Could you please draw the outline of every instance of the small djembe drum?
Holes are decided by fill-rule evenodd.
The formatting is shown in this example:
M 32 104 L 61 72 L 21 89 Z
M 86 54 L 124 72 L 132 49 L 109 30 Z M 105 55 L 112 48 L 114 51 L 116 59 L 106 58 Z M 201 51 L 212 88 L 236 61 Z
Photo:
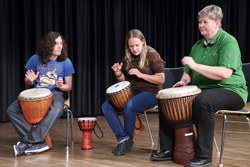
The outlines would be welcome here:
M 119 82 L 111 86 L 106 90 L 106 95 L 107 93 L 108 97 L 112 103 L 115 108 L 119 110 L 122 110 L 127 101 L 132 97 L 133 97 L 133 95 L 130 82 L 128 81 L 121 81 L 123 82 Z M 140 133 L 144 130 L 144 126 L 140 120 L 138 116 L 136 118 L 134 134 L 135 135 Z
M 82 144 L 81 148 L 84 150 L 89 150 L 93 149 L 92 142 L 92 131 L 94 130 L 96 123 L 96 118 L 92 117 L 81 117 L 83 118 L 78 118 L 78 125 L 79 127 L 82 132 Z
M 194 132 L 192 124 L 192 104 L 195 98 L 201 91 L 197 86 L 190 85 L 188 86 L 171 88 L 160 90 L 156 96 L 158 100 L 158 104 L 160 112 L 162 112 L 169 125 L 174 127 L 175 131 L 175 137 L 174 158 L 174 162 L 178 164 L 185 164 L 186 160 L 192 159 L 194 154 L 194 148 L 193 143 L 195 138 L 194 136 Z
M 49 89 L 43 88 L 31 88 L 33 89 L 28 89 L 21 92 L 18 97 L 19 101 L 25 120 L 36 127 L 39 123 L 45 116 L 47 114 L 52 103 L 52 98 L 53 94 L 52 93 Z M 47 144 L 51 149 L 52 145 L 49 133 L 48 133 L 45 139 L 47 143 Z

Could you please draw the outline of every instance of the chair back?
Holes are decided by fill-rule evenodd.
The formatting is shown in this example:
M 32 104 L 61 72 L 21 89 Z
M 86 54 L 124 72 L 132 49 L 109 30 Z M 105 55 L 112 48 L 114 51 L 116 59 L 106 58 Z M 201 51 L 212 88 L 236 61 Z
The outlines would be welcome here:
M 167 88 L 171 88 L 173 85 L 179 81 L 180 81 L 181 78 L 183 74 L 183 67 L 177 67 L 175 68 L 164 68 L 165 76 L 165 81 L 163 85 L 162 86 L 163 89 Z
M 249 102 L 250 100 L 250 63 L 245 63 L 242 65 L 242 69 L 245 76 L 246 82 L 246 84 L 248 88 L 248 97 L 247 102 Z

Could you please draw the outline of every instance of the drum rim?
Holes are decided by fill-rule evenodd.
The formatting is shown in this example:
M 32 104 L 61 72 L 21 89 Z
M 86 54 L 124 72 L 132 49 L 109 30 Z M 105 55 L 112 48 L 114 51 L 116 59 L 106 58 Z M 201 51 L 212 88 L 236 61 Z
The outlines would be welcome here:
M 34 101 L 45 100 L 51 98 L 53 96 L 52 92 L 51 94 L 43 97 L 34 97 L 36 98 L 28 97 L 24 97 L 18 96 L 18 99 L 24 101 Z
M 77 122 L 88 121 L 96 121 L 97 120 L 96 117 L 81 117 L 77 119 L 79 121 Z
M 25 99 L 43 99 L 51 96 L 52 94 L 51 90 L 50 90 L 46 88 L 30 88 L 32 89 L 28 89 L 24 90 L 21 92 L 20 93 L 18 96 L 18 98 Z M 44 95 L 41 95 L 37 97 L 34 97 L 34 95 L 26 96 L 22 95 L 29 91 L 33 91 L 35 90 L 41 90 L 45 92 Z
M 131 83 L 128 81 L 123 81 L 121 82 L 126 82 L 129 84 L 127 86 L 115 92 L 112 92 L 108 93 L 108 89 L 115 85 L 119 83 L 122 83 L 120 82 L 119 82 L 110 86 L 106 91 L 106 94 L 110 95 L 115 94 L 117 94 L 131 87 Z
M 201 93 L 201 89 L 199 88 L 195 85 L 188 85 L 183 87 L 191 87 L 191 86 L 195 88 L 196 88 L 198 89 L 191 91 L 193 92 L 187 92 L 186 94 L 182 94 L 178 92 L 178 93 L 170 95 L 162 94 L 163 91 L 167 89 L 163 89 L 159 91 L 158 92 L 156 96 L 157 99 L 172 99 L 185 97 L 190 96 L 194 96 Z M 178 87 L 174 88 L 166 88 L 169 89 L 173 89 L 184 88 L 182 87 Z

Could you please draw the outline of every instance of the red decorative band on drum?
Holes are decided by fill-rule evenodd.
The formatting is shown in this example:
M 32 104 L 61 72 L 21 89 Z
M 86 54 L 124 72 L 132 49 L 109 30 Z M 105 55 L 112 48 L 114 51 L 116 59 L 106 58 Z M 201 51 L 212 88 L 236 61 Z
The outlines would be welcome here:
M 20 96 L 17 98 L 23 100 L 28 101 L 36 101 L 49 99 L 53 96 L 52 92 L 50 95 L 44 97 L 30 98 L 20 97 Z

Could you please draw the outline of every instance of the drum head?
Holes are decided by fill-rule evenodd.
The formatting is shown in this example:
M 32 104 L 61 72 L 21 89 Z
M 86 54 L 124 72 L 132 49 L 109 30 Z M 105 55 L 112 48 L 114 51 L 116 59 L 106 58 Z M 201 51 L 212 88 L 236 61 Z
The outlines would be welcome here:
M 23 91 L 19 94 L 19 97 L 24 98 L 40 98 L 48 96 L 52 93 L 51 92 L 49 89 L 45 88 L 30 88 L 32 89 L 28 89 Z
M 82 122 L 91 121 L 96 121 L 96 118 L 94 117 L 80 117 L 82 118 L 78 118 L 78 122 Z
M 187 86 L 171 88 L 164 89 L 160 90 L 156 96 L 159 99 L 167 99 L 178 98 L 188 96 L 199 94 L 201 91 L 202 90 L 197 87 L 198 86 L 193 85 L 189 85 Z
M 109 87 L 106 91 L 107 94 L 110 94 L 118 92 L 125 89 L 126 88 L 130 86 L 130 82 L 128 81 L 121 81 L 123 82 L 119 82 Z

